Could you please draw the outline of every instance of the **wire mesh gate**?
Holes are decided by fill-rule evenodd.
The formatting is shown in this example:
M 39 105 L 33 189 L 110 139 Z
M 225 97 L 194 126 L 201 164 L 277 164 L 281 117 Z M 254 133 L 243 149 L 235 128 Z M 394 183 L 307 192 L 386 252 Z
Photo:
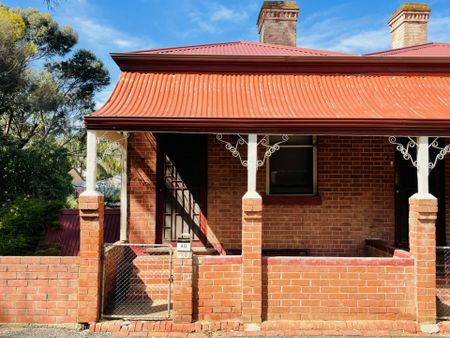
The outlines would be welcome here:
M 104 245 L 103 279 L 102 288 L 102 318 L 114 318 L 148 320 L 163 320 L 171 318 L 172 259 L 173 251 L 172 247 L 168 245 L 114 243 Z
M 437 247 L 436 258 L 436 293 L 437 315 L 438 319 L 450 319 L 450 247 Z

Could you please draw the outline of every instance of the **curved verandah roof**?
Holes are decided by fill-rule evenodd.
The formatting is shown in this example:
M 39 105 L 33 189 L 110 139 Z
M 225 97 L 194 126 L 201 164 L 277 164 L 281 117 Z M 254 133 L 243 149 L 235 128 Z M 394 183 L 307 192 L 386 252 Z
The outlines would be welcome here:
M 411 135 L 450 136 L 450 57 L 411 57 L 401 58 L 353 56 L 278 56 L 168 55 L 129 53 L 112 55 L 123 72 L 112 96 L 100 110 L 85 118 L 88 129 L 144 130 L 192 132 L 232 132 L 333 134 L 340 135 Z

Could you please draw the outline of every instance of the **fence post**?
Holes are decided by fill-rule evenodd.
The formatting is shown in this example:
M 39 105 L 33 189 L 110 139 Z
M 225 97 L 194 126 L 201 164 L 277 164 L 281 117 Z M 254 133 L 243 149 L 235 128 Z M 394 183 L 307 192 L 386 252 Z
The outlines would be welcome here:
M 433 196 L 429 194 L 424 195 L 416 194 L 409 199 L 410 208 L 409 215 L 409 232 L 410 252 L 415 261 L 415 276 L 416 282 L 415 291 L 416 311 L 417 321 L 420 323 L 435 323 L 436 319 L 436 254 L 435 227 L 437 216 L 437 199 Z
M 191 323 L 193 315 L 193 303 L 192 299 L 193 295 L 193 285 L 192 281 L 193 273 L 193 262 L 192 255 L 188 258 L 178 258 L 176 252 L 173 261 L 173 276 L 174 282 L 173 305 L 174 314 L 173 315 L 174 322 L 179 323 Z
M 101 271 L 102 253 L 104 233 L 104 200 L 102 195 L 95 193 L 85 193 L 80 195 L 79 199 L 80 219 L 80 267 L 78 305 L 78 322 L 82 323 L 98 321 L 100 315 L 101 301 Z
M 258 195 L 250 196 L 244 195 L 242 202 L 242 295 L 242 316 L 244 323 L 251 324 L 257 329 L 262 320 L 262 198 Z

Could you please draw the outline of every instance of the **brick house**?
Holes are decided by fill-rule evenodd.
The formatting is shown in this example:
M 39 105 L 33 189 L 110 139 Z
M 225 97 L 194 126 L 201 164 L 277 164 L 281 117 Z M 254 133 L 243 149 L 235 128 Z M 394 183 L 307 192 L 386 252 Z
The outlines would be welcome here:
M 193 243 L 193 256 L 173 258 L 172 320 L 192 331 L 203 321 L 217 322 L 216 330 L 226 326 L 271 332 L 347 334 L 375 329 L 417 331 L 435 329 L 436 317 L 436 245 L 445 246 L 450 233 L 447 229 L 450 207 L 446 208 L 450 170 L 444 161 L 446 138 L 450 136 L 450 43 L 427 43 L 428 5 L 404 4 L 391 17 L 392 50 L 362 55 L 356 55 L 297 47 L 296 26 L 299 10 L 295 1 L 265 1 L 258 16 L 259 42 L 233 42 L 111 54 L 123 73 L 112 96 L 100 110 L 84 118 L 88 132 L 87 191 L 80 196 L 81 229 L 78 322 L 96 322 L 100 317 L 103 231 L 103 202 L 95 187 L 96 138 L 102 137 L 121 143 L 124 155 L 121 192 L 121 243 L 174 245 L 182 233 L 190 233 Z M 154 326 L 141 324 L 132 326 L 137 331 Z M 93 327 L 114 330 L 107 322 Z

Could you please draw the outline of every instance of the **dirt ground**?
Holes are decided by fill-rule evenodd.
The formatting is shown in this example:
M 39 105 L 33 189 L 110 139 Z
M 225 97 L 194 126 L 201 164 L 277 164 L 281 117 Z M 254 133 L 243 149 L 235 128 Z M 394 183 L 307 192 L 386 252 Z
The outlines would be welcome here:
M 86 330 L 74 330 L 61 328 L 39 327 L 34 327 L 30 326 L 26 327 L 22 327 L 0 326 L 0 338 L 107 338 L 112 336 L 108 333 L 93 333 Z

